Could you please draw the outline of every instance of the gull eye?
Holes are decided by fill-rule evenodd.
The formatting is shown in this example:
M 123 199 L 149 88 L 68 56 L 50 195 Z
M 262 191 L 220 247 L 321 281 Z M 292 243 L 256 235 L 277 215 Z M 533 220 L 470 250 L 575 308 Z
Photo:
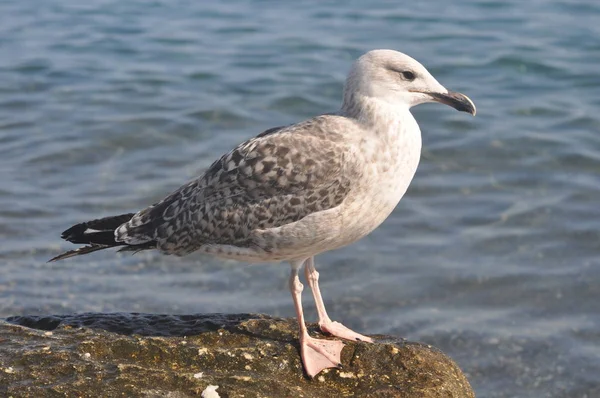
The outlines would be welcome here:
M 404 71 L 400 73 L 402 74 L 403 79 L 410 81 L 413 81 L 415 78 L 415 74 L 412 72 L 408 71 Z

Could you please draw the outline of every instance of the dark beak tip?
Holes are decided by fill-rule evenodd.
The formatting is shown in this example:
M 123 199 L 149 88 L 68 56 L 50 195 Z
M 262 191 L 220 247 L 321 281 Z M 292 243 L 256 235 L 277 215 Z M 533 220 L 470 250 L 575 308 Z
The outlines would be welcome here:
M 464 94 L 451 92 L 453 93 L 448 93 L 451 100 L 446 103 L 458 110 L 471 114 L 472 116 L 476 116 L 476 107 L 472 100 Z
M 434 100 L 452 107 L 459 111 L 465 112 L 470 114 L 475 117 L 476 113 L 476 107 L 472 100 L 464 94 L 450 91 L 446 93 L 434 93 L 430 94 Z
M 476 116 L 477 110 L 475 105 L 471 99 L 466 96 L 464 96 L 468 101 L 471 106 L 469 113 L 474 117 Z

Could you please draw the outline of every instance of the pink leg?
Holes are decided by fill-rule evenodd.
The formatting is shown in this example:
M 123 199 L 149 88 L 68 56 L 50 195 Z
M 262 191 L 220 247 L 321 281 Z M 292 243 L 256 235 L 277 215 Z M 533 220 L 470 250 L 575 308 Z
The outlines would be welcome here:
M 310 337 L 305 324 L 301 299 L 301 294 L 303 290 L 303 286 L 299 279 L 298 273 L 303 263 L 302 261 L 295 262 L 291 262 L 292 268 L 289 282 L 289 286 L 293 299 L 299 325 L 299 336 L 301 356 L 307 374 L 312 378 L 323 369 L 341 366 L 341 352 L 344 345 L 341 341 L 317 339 Z
M 345 339 L 355 341 L 374 342 L 371 338 L 357 333 L 338 322 L 331 321 L 326 311 L 324 303 L 321 294 L 318 282 L 319 278 L 319 274 L 314 265 L 314 257 L 310 257 L 305 263 L 305 275 L 313 294 L 317 309 L 319 320 L 319 325 L 321 330 L 335 336 Z

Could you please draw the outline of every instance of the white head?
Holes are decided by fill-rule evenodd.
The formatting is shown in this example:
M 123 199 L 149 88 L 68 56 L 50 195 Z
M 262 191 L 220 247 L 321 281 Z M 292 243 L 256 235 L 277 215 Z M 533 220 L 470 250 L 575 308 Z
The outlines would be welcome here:
M 429 73 L 425 67 L 412 58 L 402 53 L 391 50 L 372 50 L 363 55 L 355 61 L 347 78 L 344 93 L 344 102 L 342 109 L 348 111 L 357 105 L 361 98 L 371 98 L 388 103 L 394 107 L 401 107 L 408 108 L 426 102 L 440 102 L 451 106 L 458 110 L 475 115 L 476 109 L 472 101 L 465 95 L 447 90 Z

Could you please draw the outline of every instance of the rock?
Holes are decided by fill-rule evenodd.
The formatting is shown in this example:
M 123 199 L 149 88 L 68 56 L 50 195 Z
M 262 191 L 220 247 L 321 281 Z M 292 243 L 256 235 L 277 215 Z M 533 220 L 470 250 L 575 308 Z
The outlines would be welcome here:
M 464 375 L 452 360 L 431 346 L 399 340 L 386 336 L 374 336 L 376 343 L 348 342 L 342 354 L 343 369 L 328 369 L 310 380 L 303 372 L 296 339 L 297 325 L 294 319 L 283 319 L 254 314 L 161 315 L 147 314 L 112 314 L 91 313 L 59 316 L 30 316 L 12 317 L 0 322 L 0 397 L 15 397 L 185 397 L 197 396 L 214 397 L 448 397 L 475 397 Z M 319 334 L 315 325 L 310 325 L 311 334 Z

